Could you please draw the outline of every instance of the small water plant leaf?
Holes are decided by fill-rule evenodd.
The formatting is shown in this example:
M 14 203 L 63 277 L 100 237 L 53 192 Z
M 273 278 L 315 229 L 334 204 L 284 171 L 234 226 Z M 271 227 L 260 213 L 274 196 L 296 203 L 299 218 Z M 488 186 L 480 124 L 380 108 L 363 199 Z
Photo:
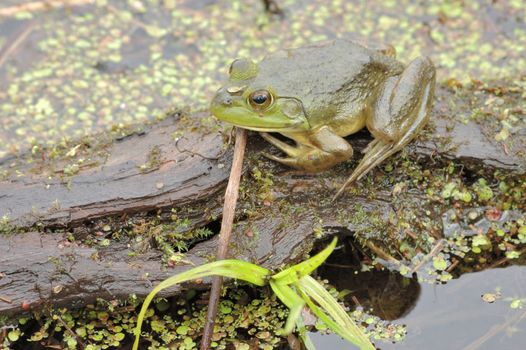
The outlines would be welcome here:
M 304 324 L 303 319 L 301 316 L 300 318 L 298 318 L 296 322 L 296 326 L 298 331 L 299 338 L 300 338 L 306 350 L 317 350 L 314 344 L 310 338 Z
M 135 339 L 132 350 L 137 350 L 139 345 L 142 323 L 149 306 L 155 296 L 162 290 L 183 282 L 199 278 L 216 275 L 226 277 L 239 279 L 263 287 L 266 283 L 266 277 L 272 272 L 262 267 L 243 261 L 231 259 L 214 262 L 199 266 L 171 277 L 158 284 L 147 296 L 144 301 L 138 316 L 136 327 L 134 331 Z
M 357 345 L 362 349 L 370 349 L 365 347 L 360 346 L 352 336 L 348 336 L 347 332 L 343 328 L 341 325 L 337 323 L 320 309 L 316 304 L 314 304 L 307 294 L 303 290 L 299 290 L 303 298 L 310 309 L 323 323 L 336 334 L 340 336 L 344 339 L 349 341 Z
M 510 306 L 513 309 L 522 309 L 523 307 L 523 300 L 516 298 L 511 301 Z
M 296 326 L 309 350 L 315 347 L 306 335 L 301 313 L 306 303 L 313 313 L 330 328 L 333 332 L 362 349 L 369 350 L 375 349 L 366 335 L 352 320 L 335 298 L 319 283 L 313 278 L 309 274 L 322 264 L 335 248 L 338 239 L 334 238 L 329 246 L 311 258 L 296 265 L 290 267 L 269 278 L 271 271 L 262 267 L 247 262 L 236 260 L 222 260 L 203 265 L 171 277 L 158 284 L 146 297 L 138 316 L 136 327 L 134 331 L 135 339 L 132 349 L 137 350 L 140 338 L 142 325 L 149 306 L 153 299 L 161 290 L 189 280 L 215 275 L 239 279 L 259 286 L 263 286 L 269 283 L 274 293 L 289 309 L 289 315 L 283 329 L 279 331 L 280 336 L 290 334 Z
M 297 321 L 301 319 L 301 312 L 305 304 L 305 302 L 289 285 L 276 283 L 274 280 L 270 279 L 269 283 L 273 291 L 276 295 L 289 309 L 289 314 L 285 326 L 282 330 L 277 332 L 282 335 L 287 335 L 292 332 Z

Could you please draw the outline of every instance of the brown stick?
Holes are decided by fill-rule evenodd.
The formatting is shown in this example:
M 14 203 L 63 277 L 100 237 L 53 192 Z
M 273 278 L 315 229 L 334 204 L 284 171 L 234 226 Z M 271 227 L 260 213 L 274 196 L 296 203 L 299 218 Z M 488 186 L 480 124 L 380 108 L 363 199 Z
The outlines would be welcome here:
M 411 275 L 419 270 L 423 265 L 429 261 L 441 251 L 444 245 L 444 240 L 439 240 L 430 252 L 415 266 L 413 268 L 410 272 Z
M 464 350 L 476 350 L 481 348 L 481 346 L 493 337 L 503 332 L 511 326 L 511 325 L 519 323 L 522 319 L 526 318 L 526 311 L 522 313 L 517 313 L 513 316 L 501 324 L 497 324 L 493 326 L 489 329 L 487 333 L 475 340 L 467 346 L 462 349 Z
M 57 317 L 60 323 L 63 325 L 67 332 L 68 332 L 76 339 L 78 344 L 82 350 L 84 350 L 86 347 L 82 340 L 67 324 L 58 314 Z
M 29 24 L 24 30 L 11 44 L 4 52 L 4 53 L 0 55 L 0 67 L 5 63 L 11 54 L 15 52 L 18 48 L 26 39 L 33 30 L 35 26 L 34 24 Z
M 94 0 L 71 0 L 67 1 L 63 0 L 48 0 L 46 1 L 36 1 L 13 6 L 10 7 L 0 8 L 0 16 L 14 16 L 19 13 L 29 11 L 31 12 L 40 11 L 68 6 L 82 5 L 89 4 L 94 2 Z
M 488 269 L 492 269 L 497 267 L 505 263 L 510 261 L 510 259 L 506 257 L 504 257 L 500 259 L 491 264 L 488 268 Z M 523 248 L 519 250 L 519 255 L 526 253 L 526 247 L 523 247 Z
M 246 130 L 237 127 L 236 134 L 236 138 L 232 166 L 229 181 L 225 193 L 222 222 L 219 237 L 219 242 L 217 251 L 216 260 L 221 260 L 226 258 L 229 243 L 232 230 L 236 204 L 237 200 L 243 160 L 246 144 L 247 135 Z M 204 328 L 203 337 L 201 343 L 201 350 L 208 350 L 210 347 L 217 310 L 223 279 L 219 276 L 213 277 L 208 307 L 207 316 Z

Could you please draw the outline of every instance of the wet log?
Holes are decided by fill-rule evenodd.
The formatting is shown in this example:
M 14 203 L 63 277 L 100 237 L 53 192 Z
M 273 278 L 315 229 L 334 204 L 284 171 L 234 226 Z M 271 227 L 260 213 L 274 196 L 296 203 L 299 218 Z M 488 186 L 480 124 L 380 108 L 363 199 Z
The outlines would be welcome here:
M 71 229 L 107 217 L 120 217 L 170 208 L 200 208 L 209 214 L 195 215 L 191 225 L 198 227 L 211 221 L 210 212 L 220 215 L 222 192 L 227 182 L 231 158 L 231 150 L 224 151 L 224 140 L 221 134 L 188 126 L 188 119 L 198 124 L 201 114 L 184 118 L 170 118 L 148 127 L 143 131 L 112 142 L 105 149 L 106 157 L 99 158 L 99 164 L 81 169 L 73 176 L 49 178 L 49 174 L 34 172 L 35 164 L 22 165 L 24 176 L 8 178 L 0 183 L 0 217 L 7 216 L 11 225 L 26 232 L 0 236 L 0 314 L 14 314 L 30 309 L 64 305 L 74 307 L 93 302 L 97 298 L 125 298 L 132 293 L 142 297 L 160 280 L 204 262 L 215 253 L 216 237 L 194 245 L 186 255 L 184 263 L 171 269 L 162 265 L 159 252 L 154 249 L 130 257 L 129 241 L 113 242 L 108 248 L 88 246 L 80 242 L 70 242 L 67 238 L 68 233 L 50 232 L 57 228 Z M 285 177 L 286 189 L 279 194 L 283 198 L 289 198 L 301 207 L 302 203 L 320 203 L 314 209 L 292 214 L 278 207 L 268 209 L 265 215 L 248 219 L 239 218 L 230 256 L 251 261 L 271 269 L 301 259 L 314 241 L 313 228 L 323 216 L 323 229 L 338 227 L 337 212 L 329 202 L 319 200 L 321 189 L 307 176 Z M 467 168 L 482 169 L 500 169 L 524 173 L 525 163 L 519 152 L 508 153 L 493 140 L 485 136 L 478 124 L 471 122 L 467 124 L 452 121 L 446 117 L 452 113 L 444 101 L 455 96 L 441 89 L 432 117 L 434 130 L 407 148 L 410 157 L 428 160 L 451 159 Z M 390 200 L 380 196 L 376 199 L 355 197 L 349 200 L 362 205 L 366 213 L 378 212 L 388 215 L 392 210 Z M 250 134 L 249 154 L 259 152 L 262 148 L 271 149 L 256 134 Z M 348 138 L 358 151 L 372 139 L 366 131 Z M 342 184 L 344 175 L 326 180 Z M 178 291 L 179 287 L 165 291 L 162 295 L 171 295 Z M 185 135 L 177 143 L 175 135 Z M 5 160 L 3 167 L 13 160 Z
M 172 275 L 207 262 L 207 258 L 214 255 L 216 251 L 217 237 L 194 246 L 186 255 L 182 264 L 171 268 L 162 265 L 160 252 L 152 250 L 134 257 L 129 256 L 130 248 L 124 243 L 112 243 L 110 248 L 90 247 L 70 242 L 61 234 L 44 234 L 37 232 L 29 232 L 0 238 L 0 264 L 2 272 L 0 276 L 0 314 L 6 315 L 53 306 L 79 307 L 94 302 L 96 298 L 115 299 L 126 299 L 131 294 L 144 297 L 155 284 Z M 251 230 L 259 231 L 259 241 L 247 236 L 243 225 L 239 226 L 232 240 L 236 242 L 232 255 L 238 258 L 246 259 L 270 268 L 301 258 L 306 244 L 312 243 L 313 239 L 309 233 L 312 223 L 307 214 L 295 218 L 293 222 L 287 222 L 293 229 L 285 228 L 284 221 L 279 218 L 266 218 L 250 223 Z M 160 296 L 169 296 L 179 291 L 181 287 L 176 287 L 162 292 Z M 186 284 L 184 288 L 204 286 L 202 282 L 198 284 Z
M 55 176 L 50 179 L 43 174 L 31 175 L 39 165 L 22 165 L 23 176 L 0 182 L 0 216 L 6 216 L 12 225 L 19 227 L 30 227 L 36 225 L 48 227 L 71 227 L 88 221 L 107 216 L 137 213 L 173 206 L 184 206 L 203 199 L 209 200 L 223 188 L 229 173 L 228 165 L 231 160 L 231 151 L 224 152 L 222 136 L 218 133 L 203 133 L 187 130 L 185 135 L 177 144 L 172 134 L 181 129 L 181 123 L 171 118 L 150 127 L 146 130 L 112 142 L 105 151 L 110 155 L 97 165 L 82 170 L 70 177 Z M 59 166 L 55 173 L 59 173 L 64 170 Z

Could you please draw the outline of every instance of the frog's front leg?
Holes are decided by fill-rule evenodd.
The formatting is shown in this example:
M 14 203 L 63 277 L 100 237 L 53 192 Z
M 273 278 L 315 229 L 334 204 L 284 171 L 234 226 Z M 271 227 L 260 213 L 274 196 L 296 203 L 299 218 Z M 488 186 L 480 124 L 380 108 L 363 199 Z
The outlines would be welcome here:
M 291 167 L 309 172 L 318 172 L 326 169 L 336 164 L 351 158 L 353 154 L 353 150 L 350 144 L 346 140 L 339 136 L 328 126 L 323 126 L 309 132 L 308 134 L 302 133 L 296 135 L 292 133 L 284 133 L 284 135 L 296 141 L 297 145 L 296 147 L 290 145 L 266 133 L 261 133 L 262 137 L 288 155 L 286 158 L 277 157 L 266 153 L 264 155 L 271 159 Z
M 419 57 L 412 61 L 399 76 L 387 79 L 374 104 L 369 108 L 366 123 L 367 127 L 375 139 L 367 147 L 364 157 L 346 182 L 334 197 L 333 200 L 337 198 L 349 184 L 359 179 L 384 160 L 402 148 L 413 139 L 427 122 L 432 104 L 435 84 L 435 69 L 431 61 L 425 57 Z

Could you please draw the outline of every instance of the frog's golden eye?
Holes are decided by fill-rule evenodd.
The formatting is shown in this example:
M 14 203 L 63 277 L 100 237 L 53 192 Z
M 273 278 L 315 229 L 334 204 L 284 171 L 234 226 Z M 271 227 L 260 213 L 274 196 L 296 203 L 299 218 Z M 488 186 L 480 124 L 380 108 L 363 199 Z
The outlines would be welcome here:
M 256 90 L 250 94 L 248 99 L 251 106 L 255 109 L 261 110 L 265 109 L 272 104 L 273 100 L 273 98 L 270 92 L 266 90 Z

